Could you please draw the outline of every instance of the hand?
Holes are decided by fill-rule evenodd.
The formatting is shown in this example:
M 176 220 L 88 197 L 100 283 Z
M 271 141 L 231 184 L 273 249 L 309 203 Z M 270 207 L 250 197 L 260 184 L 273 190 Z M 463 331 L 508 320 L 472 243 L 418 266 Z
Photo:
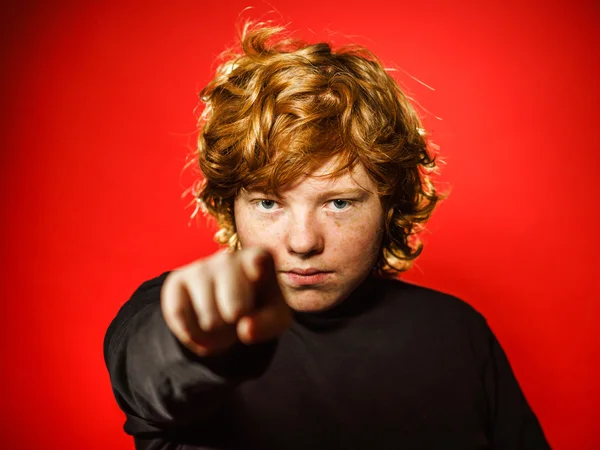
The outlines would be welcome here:
M 217 253 L 205 259 L 195 261 L 172 272 L 167 277 L 161 290 L 161 307 L 166 324 L 179 341 L 192 351 L 200 356 L 206 356 L 225 351 L 235 343 L 238 339 L 246 345 L 266 341 L 279 336 L 291 325 L 292 312 L 285 302 L 277 281 L 273 259 L 269 253 L 261 249 L 251 248 L 232 253 Z

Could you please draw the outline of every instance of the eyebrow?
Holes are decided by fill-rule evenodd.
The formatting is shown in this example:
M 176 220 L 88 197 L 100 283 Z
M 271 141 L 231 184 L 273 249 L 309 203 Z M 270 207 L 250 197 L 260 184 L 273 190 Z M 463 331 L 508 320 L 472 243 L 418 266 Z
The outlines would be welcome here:
M 319 197 L 336 197 L 361 196 L 367 194 L 372 194 L 372 192 L 366 190 L 361 188 L 350 188 L 344 188 L 325 190 L 319 193 Z M 277 197 L 282 197 L 275 192 L 259 189 L 252 189 L 250 190 L 246 190 L 244 193 L 248 195 L 265 195 Z
M 362 188 L 343 188 L 339 189 L 326 190 L 319 194 L 319 198 L 337 198 L 358 197 L 362 198 L 367 196 L 372 193 Z
M 322 200 L 326 198 L 336 198 L 340 199 L 352 197 L 357 198 L 365 198 L 373 193 L 362 188 L 357 188 L 349 187 L 347 188 L 342 188 L 327 190 L 320 192 L 317 197 L 318 200 Z M 278 193 L 274 192 L 265 191 L 258 189 L 254 190 L 249 190 L 244 193 L 249 196 L 256 195 L 263 195 L 276 198 L 285 198 L 285 196 L 278 195 Z
M 318 193 L 316 197 L 319 202 L 326 199 L 339 199 L 352 198 L 363 199 L 372 194 L 372 192 L 359 188 L 343 188 L 339 189 L 326 190 Z M 246 195 L 250 196 L 254 195 L 258 195 L 270 197 L 277 199 L 285 199 L 285 195 L 280 195 L 276 192 L 267 192 L 256 189 L 258 190 L 246 191 Z

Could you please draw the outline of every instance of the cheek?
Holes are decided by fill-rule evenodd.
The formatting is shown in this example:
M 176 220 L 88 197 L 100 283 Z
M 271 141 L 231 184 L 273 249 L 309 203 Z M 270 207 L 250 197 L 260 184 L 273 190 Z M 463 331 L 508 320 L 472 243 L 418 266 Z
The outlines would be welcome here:
M 246 211 L 239 211 L 236 215 L 236 229 L 239 241 L 243 247 L 260 247 L 269 250 L 272 254 L 278 246 L 281 239 L 281 233 L 273 227 L 271 221 L 254 216 L 250 216 Z
M 379 254 L 383 233 L 383 224 L 381 220 L 372 219 L 374 220 L 359 221 L 349 224 L 336 222 L 329 237 L 329 241 L 333 258 L 340 261 L 345 261 L 345 265 L 359 269 L 365 266 L 370 266 Z

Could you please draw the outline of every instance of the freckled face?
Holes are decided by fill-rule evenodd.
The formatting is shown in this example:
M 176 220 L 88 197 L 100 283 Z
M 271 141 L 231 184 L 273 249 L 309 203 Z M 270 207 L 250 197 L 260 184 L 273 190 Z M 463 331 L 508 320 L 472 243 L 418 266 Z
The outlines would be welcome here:
M 286 301 L 296 311 L 318 311 L 328 309 L 342 301 L 369 275 L 376 261 L 381 245 L 383 229 L 383 212 L 380 200 L 376 192 L 376 185 L 360 164 L 351 172 L 336 178 L 322 177 L 331 172 L 334 161 L 329 161 L 314 172 L 283 189 L 274 196 L 259 192 L 242 191 L 234 203 L 237 233 L 242 247 L 263 247 L 273 254 L 279 283 Z

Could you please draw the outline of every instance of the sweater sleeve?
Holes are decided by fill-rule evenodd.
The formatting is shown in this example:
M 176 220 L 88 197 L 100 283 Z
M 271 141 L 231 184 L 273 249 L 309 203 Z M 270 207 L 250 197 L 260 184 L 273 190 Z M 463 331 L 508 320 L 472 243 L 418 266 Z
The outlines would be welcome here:
M 266 369 L 275 350 L 276 342 L 272 341 L 262 344 L 246 346 L 238 342 L 227 352 L 214 357 L 200 357 L 185 348 L 169 330 L 163 318 L 160 306 L 160 294 L 163 283 L 168 273 L 164 274 L 142 284 L 122 307 L 109 326 L 104 341 L 104 355 L 115 397 L 119 406 L 127 416 L 125 431 L 133 436 L 148 437 L 182 428 L 192 424 L 202 425 L 218 412 L 219 408 L 233 393 L 236 386 L 242 381 L 257 377 Z
M 494 450 L 527 450 L 550 449 L 549 445 L 539 422 L 535 414 L 528 403 L 520 387 L 505 353 L 497 338 L 486 323 L 484 333 L 485 356 L 483 367 L 483 380 L 488 401 L 489 412 L 490 436 Z

